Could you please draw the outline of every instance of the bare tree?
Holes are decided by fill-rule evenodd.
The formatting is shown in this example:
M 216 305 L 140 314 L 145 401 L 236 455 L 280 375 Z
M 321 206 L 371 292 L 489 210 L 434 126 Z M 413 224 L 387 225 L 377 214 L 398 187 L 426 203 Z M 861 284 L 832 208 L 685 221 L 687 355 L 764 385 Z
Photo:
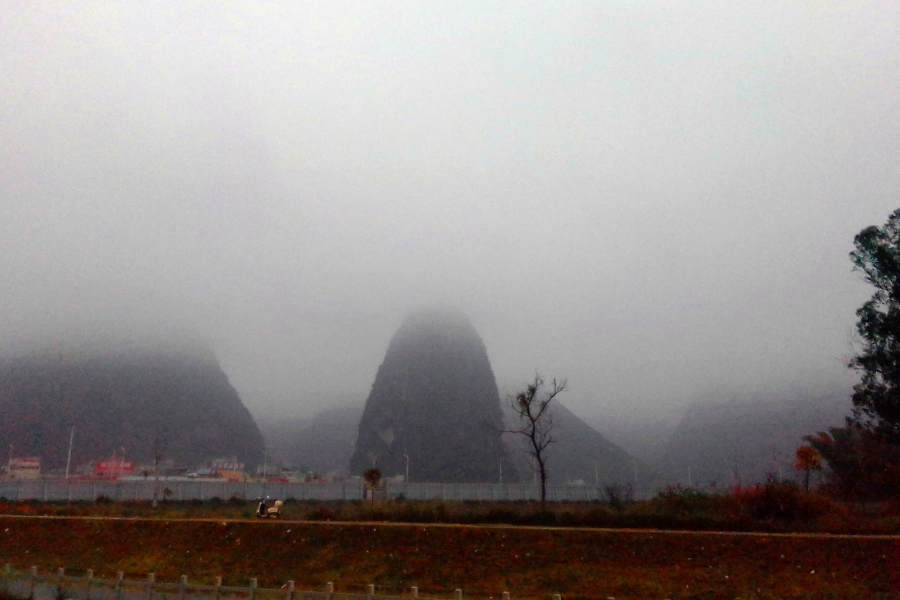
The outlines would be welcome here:
M 546 505 L 546 483 L 547 477 L 546 448 L 556 440 L 551 435 L 553 428 L 553 416 L 550 407 L 552 401 L 566 389 L 567 380 L 558 381 L 554 378 L 546 389 L 542 376 L 536 374 L 533 382 L 522 391 L 508 397 L 509 404 L 519 417 L 520 427 L 503 431 L 525 436 L 529 445 L 528 453 L 532 456 L 538 468 L 541 487 L 541 505 Z

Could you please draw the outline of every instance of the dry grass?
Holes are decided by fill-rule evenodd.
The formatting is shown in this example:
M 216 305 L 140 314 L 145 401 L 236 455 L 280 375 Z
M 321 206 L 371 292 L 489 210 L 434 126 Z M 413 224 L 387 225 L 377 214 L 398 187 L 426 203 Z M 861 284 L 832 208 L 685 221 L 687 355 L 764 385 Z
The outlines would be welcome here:
M 782 532 L 900 534 L 900 503 L 855 504 L 838 502 L 822 495 L 807 494 L 790 484 L 774 483 L 731 491 L 728 495 L 708 495 L 693 489 L 675 488 L 661 494 L 652 500 L 614 505 L 595 503 L 550 503 L 545 510 L 534 502 L 462 502 L 442 501 L 386 502 L 382 503 L 294 501 L 288 499 L 283 509 L 284 517 L 293 520 L 336 522 L 367 522 L 538 525 L 569 527 L 646 528 L 673 530 Z M 245 519 L 254 517 L 257 503 L 234 500 L 225 501 L 164 503 L 156 510 L 147 502 L 54 503 L 0 503 L 0 513 L 69 516 L 104 516 L 173 519 L 194 518 Z
M 556 591 L 566 598 L 761 598 L 884 598 L 900 596 L 900 541 L 891 539 L 675 533 L 495 527 L 228 521 L 32 519 L 0 517 L 0 559 L 24 567 L 36 564 L 48 569 L 63 566 L 73 572 L 93 567 L 99 576 L 111 576 L 120 569 L 136 577 L 154 571 L 159 579 L 174 580 L 183 573 L 207 582 L 222 574 L 228 583 L 245 584 L 250 576 L 258 577 L 262 586 L 278 586 L 293 578 L 302 589 L 320 588 L 326 581 L 334 581 L 339 591 L 359 591 L 372 582 L 383 592 L 402 593 L 417 584 L 423 594 L 446 596 L 457 586 L 468 596 L 496 597 L 506 589 L 516 598 L 545 598 Z

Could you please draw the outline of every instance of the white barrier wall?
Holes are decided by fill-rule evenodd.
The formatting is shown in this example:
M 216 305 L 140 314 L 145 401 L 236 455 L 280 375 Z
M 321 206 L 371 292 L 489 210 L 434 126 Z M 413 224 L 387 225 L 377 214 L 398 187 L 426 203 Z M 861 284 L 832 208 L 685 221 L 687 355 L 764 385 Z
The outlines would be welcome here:
M 364 491 L 361 485 L 354 482 L 309 483 L 254 483 L 203 481 L 155 481 L 85 482 L 45 479 L 28 481 L 0 481 L 0 498 L 15 501 L 37 500 L 42 501 L 95 501 L 101 495 L 115 501 L 138 500 L 153 500 L 155 488 L 160 499 L 166 498 L 173 501 L 222 499 L 235 498 L 253 500 L 264 497 L 301 500 L 342 501 L 363 500 Z M 385 499 L 498 501 L 540 500 L 540 487 L 532 484 L 419 483 L 395 483 L 386 485 L 379 495 Z M 599 501 L 607 498 L 605 486 L 579 485 L 575 486 L 547 486 L 547 496 L 549 501 Z

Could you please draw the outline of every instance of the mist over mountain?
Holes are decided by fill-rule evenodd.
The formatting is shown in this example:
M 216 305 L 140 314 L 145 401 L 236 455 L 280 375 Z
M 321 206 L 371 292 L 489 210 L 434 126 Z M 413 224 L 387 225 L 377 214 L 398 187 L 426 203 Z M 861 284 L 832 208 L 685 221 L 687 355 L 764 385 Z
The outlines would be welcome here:
M 642 415 L 719 389 L 846 379 L 841 362 L 856 309 L 868 295 L 846 261 L 855 234 L 897 208 L 900 101 L 896 3 L 855 3 L 832 10 L 810 3 L 783 3 L 776 12 L 759 3 L 661 3 L 499 4 L 465 1 L 454 7 L 418 3 L 401 10 L 371 4 L 241 3 L 212 4 L 87 2 L 62 9 L 54 3 L 6 2 L 0 24 L 0 206 L 0 344 L 53 340 L 63 331 L 192 330 L 207 336 L 232 384 L 255 415 L 315 414 L 322 398 L 366 396 L 392 333 L 412 307 L 441 303 L 463 307 L 492 353 L 492 369 L 501 387 L 515 386 L 525 372 L 563 373 L 585 393 L 565 400 L 586 417 L 626 405 Z
M 380 394 L 402 379 L 398 372 L 372 388 L 389 342 L 407 314 L 418 306 L 451 305 L 465 312 L 490 354 L 490 370 L 500 390 L 516 388 L 536 371 L 570 380 L 564 405 L 633 457 L 659 461 L 686 408 L 694 402 L 808 385 L 849 389 L 855 377 L 845 366 L 858 308 L 873 292 L 847 260 L 855 235 L 897 209 L 900 186 L 900 2 L 623 2 L 433 3 L 181 2 L 4 2 L 0 31 L 0 353 L 68 344 L 78 351 L 124 337 L 170 339 L 185 334 L 205 340 L 251 414 L 272 422 Z M 405 460 L 377 438 L 395 409 L 374 409 L 358 468 L 380 453 L 388 471 L 402 472 Z M 687 451 L 723 429 L 710 414 L 691 408 L 690 422 L 711 418 L 707 434 L 686 434 L 675 473 L 708 451 Z M 3 428 L 38 432 L 38 425 L 0 414 Z M 425 453 L 454 442 L 447 437 L 420 443 Z M 769 444 L 767 431 L 748 426 L 761 446 Z M 41 430 L 46 445 L 68 434 Z M 40 404 L 57 407 L 50 385 Z M 411 474 L 424 464 L 409 451 Z M 710 442 L 708 453 L 731 452 Z
M 501 434 L 503 420 L 498 390 L 484 344 L 469 320 L 460 313 L 445 309 L 425 309 L 413 313 L 407 317 L 392 339 L 375 379 L 359 424 L 359 433 L 350 463 L 351 473 L 358 474 L 374 466 L 387 475 L 404 474 L 408 456 L 410 481 L 451 482 L 495 481 L 501 463 L 507 466 L 507 477 L 513 481 L 516 476 Z
M 164 457 L 189 466 L 205 462 L 215 457 L 235 457 L 250 464 L 262 462 L 264 446 L 262 437 L 253 419 L 209 350 L 130 345 L 109 350 L 96 347 L 79 351 L 37 351 L 21 356 L 0 356 L 0 444 L 7 447 L 12 443 L 16 456 L 31 455 L 42 457 L 44 469 L 65 467 L 71 428 L 76 428 L 71 464 L 76 465 L 117 455 L 137 462 L 153 460 L 155 443 Z
M 705 486 L 714 485 L 719 486 L 746 485 L 764 481 L 770 476 L 793 478 L 794 452 L 803 442 L 803 437 L 843 423 L 851 409 L 850 394 L 836 391 L 829 394 L 798 393 L 792 396 L 765 396 L 716 402 L 706 401 L 698 402 L 689 407 L 665 446 L 658 463 L 668 482 Z
M 616 483 L 634 485 L 636 475 L 642 488 L 647 489 L 661 479 L 655 469 L 642 461 L 636 460 L 619 447 L 609 441 L 560 403 L 554 406 L 554 436 L 557 441 L 548 449 L 548 481 L 552 486 L 581 481 L 589 485 L 598 482 L 603 485 Z M 271 420 L 261 420 L 259 424 L 269 450 L 276 459 L 302 469 L 320 474 L 341 476 L 349 474 L 349 464 L 359 430 L 364 405 L 360 403 L 326 409 L 310 418 Z M 518 474 L 524 483 L 531 482 L 532 466 L 525 437 L 505 433 L 505 439 L 513 467 L 512 476 Z M 504 410 L 508 428 L 516 425 L 515 416 L 510 410 Z M 510 464 L 505 464 L 504 481 L 510 481 Z M 493 481 L 499 481 L 500 475 L 498 463 Z
M 311 471 L 320 475 L 343 476 L 349 475 L 349 465 L 358 433 L 364 406 L 362 402 L 356 404 L 349 404 L 328 408 L 309 418 L 259 419 L 259 425 L 269 451 L 275 459 L 307 472 Z
M 661 458 L 672 435 L 683 417 L 684 410 L 671 411 L 662 409 L 657 413 L 625 418 L 603 415 L 594 415 L 585 421 L 611 442 L 622 448 L 632 456 L 649 465 L 658 465 Z

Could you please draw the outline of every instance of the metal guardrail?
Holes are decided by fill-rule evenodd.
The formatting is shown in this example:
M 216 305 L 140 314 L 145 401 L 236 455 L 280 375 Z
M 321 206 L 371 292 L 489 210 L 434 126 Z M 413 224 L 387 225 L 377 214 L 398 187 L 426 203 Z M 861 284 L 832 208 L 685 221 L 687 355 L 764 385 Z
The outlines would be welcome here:
M 0 593 L 21 600 L 438 600 L 437 598 L 419 596 L 418 587 L 411 587 L 408 595 L 376 595 L 374 584 L 368 585 L 364 593 L 335 592 L 333 583 L 327 583 L 322 591 L 296 590 L 293 581 L 288 581 L 280 588 L 259 588 L 255 578 L 250 579 L 248 587 L 222 586 L 222 578 L 218 576 L 214 585 L 190 583 L 187 576 L 182 576 L 178 583 L 158 582 L 152 572 L 143 580 L 126 580 L 123 572 L 118 572 L 115 579 L 95 578 L 93 570 L 88 570 L 83 577 L 67 575 L 63 569 L 58 569 L 55 573 L 41 572 L 36 566 L 27 571 L 15 570 L 7 563 L 0 577 Z M 447 598 L 463 600 L 462 589 L 455 589 Z M 502 592 L 502 600 L 510 600 L 510 593 Z M 560 594 L 553 594 L 551 600 L 561 600 Z

